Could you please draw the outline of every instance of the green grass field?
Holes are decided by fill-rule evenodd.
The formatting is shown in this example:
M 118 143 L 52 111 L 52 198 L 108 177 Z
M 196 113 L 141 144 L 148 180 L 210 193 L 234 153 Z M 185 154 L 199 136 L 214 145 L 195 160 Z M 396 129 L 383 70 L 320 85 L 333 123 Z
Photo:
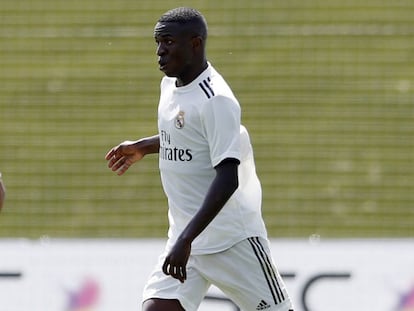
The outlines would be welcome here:
M 201 10 L 209 22 L 208 58 L 227 79 L 242 104 L 243 122 L 249 130 L 255 150 L 257 169 L 263 185 L 263 211 L 271 237 L 307 237 L 315 233 L 324 237 L 414 237 L 414 4 L 411 0 L 319 1 L 200 1 L 185 2 Z M 0 216 L 0 237 L 165 237 L 167 226 L 167 209 L 158 174 L 156 156 L 148 157 L 120 178 L 106 168 L 105 154 L 110 147 L 126 139 L 135 139 L 156 133 L 158 92 L 161 75 L 157 68 L 152 31 L 156 20 L 166 10 L 185 3 L 181 1 L 81 0 L 1 0 L 0 5 L 0 167 L 8 191 L 6 205 Z

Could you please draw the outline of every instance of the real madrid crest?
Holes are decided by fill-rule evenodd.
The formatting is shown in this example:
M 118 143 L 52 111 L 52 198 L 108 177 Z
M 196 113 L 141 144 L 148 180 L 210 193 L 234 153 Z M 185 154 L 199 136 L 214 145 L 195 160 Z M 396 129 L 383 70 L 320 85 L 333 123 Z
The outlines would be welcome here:
M 184 126 L 184 113 L 185 115 L 184 111 L 179 111 L 178 115 L 176 117 L 175 121 L 175 125 L 177 129 L 182 129 Z

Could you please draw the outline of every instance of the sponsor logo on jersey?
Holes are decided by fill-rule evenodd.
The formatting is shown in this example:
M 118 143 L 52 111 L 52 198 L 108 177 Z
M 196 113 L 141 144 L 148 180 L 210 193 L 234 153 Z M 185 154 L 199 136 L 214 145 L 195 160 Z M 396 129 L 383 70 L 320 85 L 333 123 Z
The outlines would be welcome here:
M 188 162 L 193 159 L 193 155 L 191 149 L 183 149 L 176 146 L 172 143 L 171 138 L 171 134 L 164 130 L 160 130 L 160 144 L 159 155 L 162 160 L 172 161 L 177 162 Z M 185 114 L 183 112 L 182 116 Z M 181 121 L 184 122 L 184 120 Z M 176 124 L 177 127 L 177 121 Z

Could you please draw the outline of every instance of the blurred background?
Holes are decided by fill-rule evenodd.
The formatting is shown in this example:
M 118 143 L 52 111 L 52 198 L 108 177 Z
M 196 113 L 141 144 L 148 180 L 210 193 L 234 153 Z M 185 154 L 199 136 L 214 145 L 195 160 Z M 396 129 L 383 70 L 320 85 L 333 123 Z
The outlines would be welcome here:
M 161 73 L 157 68 L 153 28 L 158 17 L 168 9 L 183 5 L 195 7 L 205 15 L 209 24 L 208 58 L 227 80 L 241 103 L 243 123 L 249 130 L 255 152 L 257 169 L 263 188 L 263 213 L 271 237 L 352 237 L 414 237 L 414 2 L 410 0 L 349 0 L 273 1 L 228 0 L 224 1 L 40 0 L 0 0 L 0 170 L 7 188 L 7 200 L 0 217 L 0 237 L 109 237 L 124 238 L 165 237 L 167 228 L 167 203 L 160 183 L 156 156 L 149 156 L 122 177 L 117 176 L 107 168 L 104 156 L 110 148 L 124 140 L 134 140 L 157 132 L 157 108 Z

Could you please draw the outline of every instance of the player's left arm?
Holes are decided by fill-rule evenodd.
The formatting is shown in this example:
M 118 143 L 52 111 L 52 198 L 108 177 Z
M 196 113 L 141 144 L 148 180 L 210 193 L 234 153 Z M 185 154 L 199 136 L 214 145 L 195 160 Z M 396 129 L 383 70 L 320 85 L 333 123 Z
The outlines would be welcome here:
M 164 262 L 163 269 L 164 273 L 184 282 L 186 278 L 186 266 L 191 250 L 191 244 L 196 237 L 207 227 L 220 211 L 229 199 L 238 188 L 238 170 L 239 160 L 232 158 L 227 158 L 221 162 L 215 167 L 216 175 L 212 182 L 201 207 L 188 224 L 179 237 L 177 241 Z
M 201 207 L 189 223 L 180 236 L 180 238 L 191 243 L 208 225 L 213 220 L 236 190 L 238 187 L 238 170 L 239 160 L 232 158 L 227 158 L 215 167 L 216 175 L 207 193 L 204 201 Z

